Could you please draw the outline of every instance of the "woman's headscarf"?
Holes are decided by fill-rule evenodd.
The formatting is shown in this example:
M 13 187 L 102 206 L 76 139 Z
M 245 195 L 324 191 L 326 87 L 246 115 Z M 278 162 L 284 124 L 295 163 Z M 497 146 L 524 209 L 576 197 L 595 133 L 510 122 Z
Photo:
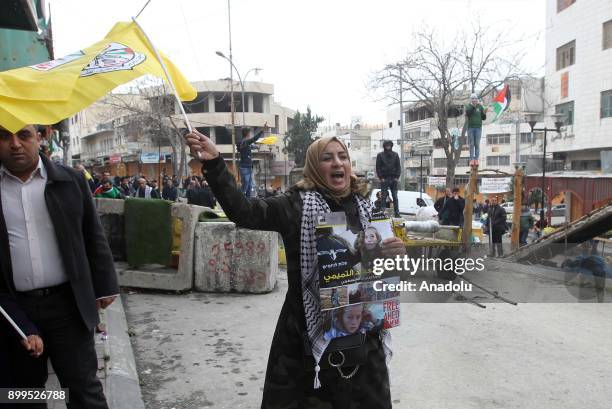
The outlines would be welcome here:
M 318 189 L 325 192 L 338 202 L 352 193 L 356 193 L 365 197 L 367 193 L 367 183 L 359 182 L 356 176 L 351 169 L 350 174 L 350 183 L 346 185 L 342 192 L 337 192 L 332 189 L 321 174 L 319 169 L 320 157 L 329 143 L 333 141 L 338 142 L 346 153 L 350 164 L 350 155 L 346 146 L 341 140 L 336 137 L 325 137 L 317 140 L 312 143 L 307 150 L 305 164 L 303 171 L 304 178 L 297 183 L 298 187 L 304 190 L 309 190 Z

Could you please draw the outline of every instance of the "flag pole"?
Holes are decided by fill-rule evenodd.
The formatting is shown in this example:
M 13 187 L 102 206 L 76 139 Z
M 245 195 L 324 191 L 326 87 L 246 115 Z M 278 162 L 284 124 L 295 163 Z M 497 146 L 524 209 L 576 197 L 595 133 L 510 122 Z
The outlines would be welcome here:
M 168 72 L 167 68 L 157 49 L 141 26 L 139 24 L 133 16 L 132 20 L 138 27 L 145 37 L 147 41 L 151 46 L 155 54 L 157 59 L 161 66 L 163 70 L 167 80 L 172 90 L 181 112 L 187 127 L 190 132 L 194 131 L 187 116 L 183 106 L 178 95 L 176 88 L 172 79 Z
M 4 316 L 17 332 L 24 340 L 27 340 L 27 337 L 19 327 L 5 311 L 1 306 L 0 308 L 0 313 Z

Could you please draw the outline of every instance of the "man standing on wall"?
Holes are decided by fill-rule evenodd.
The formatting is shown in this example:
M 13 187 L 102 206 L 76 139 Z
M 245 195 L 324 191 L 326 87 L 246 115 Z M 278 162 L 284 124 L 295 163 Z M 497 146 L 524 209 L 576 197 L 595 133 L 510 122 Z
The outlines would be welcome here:
M 383 143 L 383 152 L 378 153 L 376 160 L 376 169 L 377 177 L 381 180 L 382 203 L 385 204 L 387 199 L 389 188 L 391 191 L 393 199 L 394 213 L 395 217 L 400 217 L 399 208 L 399 203 L 397 194 L 398 188 L 398 183 L 401 173 L 401 167 L 399 155 L 392 150 L 393 142 L 388 140 Z
M 108 408 L 97 373 L 98 366 L 93 335 L 95 326 L 99 323 L 98 309 L 107 307 L 114 301 L 119 292 L 113 258 L 97 213 L 89 187 L 82 173 L 66 166 L 55 164 L 39 153 L 41 137 L 34 125 L 28 125 L 15 133 L 0 127 L 0 302 L 14 306 L 17 325 L 30 322 L 28 334 L 37 334 L 45 345 L 27 345 L 7 339 L 12 332 L 0 318 L 0 345 L 10 350 L 2 351 L 8 359 L 8 368 L 2 367 L 10 376 L 9 384 L 0 387 L 44 388 L 48 377 L 47 362 L 49 358 L 62 387 L 69 389 L 70 407 L 104 409 Z
M 252 158 L 251 145 L 263 136 L 269 129 L 266 122 L 264 125 L 263 129 L 253 136 L 253 134 L 250 128 L 242 128 L 242 139 L 236 144 L 240 155 L 240 165 L 241 189 L 247 198 L 251 198 L 251 192 L 253 184 L 252 177 Z
M 466 106 L 465 110 L 468 127 L 467 131 L 469 150 L 469 165 L 471 166 L 478 165 L 480 148 L 479 148 L 482 130 L 482 121 L 486 119 L 486 114 L 487 110 L 480 102 L 476 93 L 471 93 L 471 103 Z

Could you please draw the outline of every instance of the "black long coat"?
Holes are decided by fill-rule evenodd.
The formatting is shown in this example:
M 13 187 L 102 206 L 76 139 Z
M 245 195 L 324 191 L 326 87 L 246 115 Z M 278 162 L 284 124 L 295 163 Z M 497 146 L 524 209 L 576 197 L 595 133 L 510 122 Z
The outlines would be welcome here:
M 56 234 L 60 252 L 83 323 L 90 330 L 100 321 L 96 305 L 96 298 L 118 294 L 119 292 L 113 258 L 97 213 L 90 189 L 82 174 L 71 168 L 52 163 L 45 156 L 41 156 L 48 178 L 44 194 L 47 207 Z M 23 321 L 25 317 L 21 311 L 16 310 L 15 293 L 8 235 L 0 200 L 0 301 L 13 311 L 18 325 L 22 325 L 31 333 L 36 333 L 31 329 L 31 323 Z
M 263 199 L 246 199 L 236 185 L 234 179 L 220 157 L 204 163 L 203 172 L 212 190 L 228 217 L 239 227 L 279 232 L 283 238 L 288 265 L 287 271 L 289 288 L 278 321 L 271 346 L 264 385 L 262 408 L 271 409 L 307 408 L 314 409 L 386 409 L 391 407 L 390 390 L 384 352 L 378 335 L 372 334 L 367 337 L 368 360 L 351 380 L 342 379 L 335 369 L 321 370 L 319 377 L 322 385 L 321 389 L 313 389 L 314 370 L 304 364 L 304 347 L 302 335 L 306 330 L 306 325 L 302 297 L 300 266 L 300 242 L 302 203 L 299 191 L 293 188 L 284 194 Z M 358 223 L 358 210 L 353 200 L 348 200 L 341 205 L 328 201 L 333 211 L 345 210 L 349 224 Z M 352 367 L 343 371 L 350 374 Z

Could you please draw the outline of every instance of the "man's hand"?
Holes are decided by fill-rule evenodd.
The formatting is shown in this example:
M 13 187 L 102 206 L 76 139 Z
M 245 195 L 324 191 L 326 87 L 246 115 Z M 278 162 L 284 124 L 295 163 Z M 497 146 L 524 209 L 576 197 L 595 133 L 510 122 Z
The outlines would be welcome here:
M 382 245 L 382 250 L 384 257 L 389 258 L 396 257 L 394 256 L 398 255 L 402 256 L 406 254 L 406 250 L 405 246 L 403 242 L 400 238 L 396 237 L 391 237 L 383 240 Z
M 43 353 L 44 349 L 44 344 L 40 336 L 36 335 L 29 335 L 26 340 L 22 339 L 21 341 L 22 345 L 29 351 L 31 356 L 35 357 L 39 357 Z
M 195 129 L 193 132 L 186 135 L 186 140 L 188 147 L 189 145 L 191 155 L 200 160 L 211 160 L 219 156 L 219 153 L 214 143 L 206 136 L 202 134 Z
M 106 308 L 113 303 L 116 298 L 116 296 L 110 296 L 112 297 L 107 297 L 101 298 L 96 300 L 96 305 L 97 309 L 104 309 Z

